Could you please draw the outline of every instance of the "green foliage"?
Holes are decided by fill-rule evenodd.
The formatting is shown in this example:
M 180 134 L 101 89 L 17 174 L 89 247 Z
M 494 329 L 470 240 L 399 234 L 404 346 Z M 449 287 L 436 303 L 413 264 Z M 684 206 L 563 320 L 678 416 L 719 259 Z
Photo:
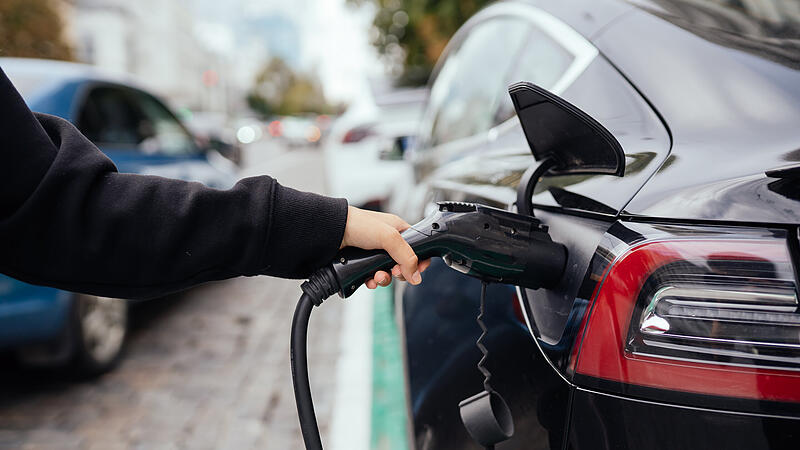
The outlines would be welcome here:
M 59 13 L 58 5 L 52 0 L 1 0 L 0 5 L 0 56 L 10 56 L 68 60 L 74 60 L 74 55 L 72 49 L 64 40 L 63 33 L 63 23 Z
M 264 117 L 274 115 L 294 115 L 306 113 L 329 114 L 338 109 L 326 101 L 323 89 L 317 79 L 308 75 L 295 72 L 284 60 L 276 57 L 271 59 L 258 74 L 256 79 L 255 84 L 247 96 L 247 101 L 250 108 Z
M 347 0 L 352 4 L 359 5 L 366 2 L 371 2 L 378 8 L 373 23 L 374 27 L 370 34 L 372 42 L 390 65 L 394 65 L 401 85 L 422 85 L 426 83 L 437 60 L 451 37 L 465 21 L 492 0 Z

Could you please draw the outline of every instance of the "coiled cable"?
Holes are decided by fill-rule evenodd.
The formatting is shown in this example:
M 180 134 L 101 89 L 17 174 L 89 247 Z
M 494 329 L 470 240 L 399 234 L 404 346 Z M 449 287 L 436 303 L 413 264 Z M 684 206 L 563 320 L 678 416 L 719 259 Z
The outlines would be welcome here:
M 483 386 L 486 392 L 494 392 L 490 384 L 491 374 L 486 365 L 489 353 L 488 349 L 483 345 L 483 341 L 486 337 L 488 333 L 488 329 L 484 323 L 483 319 L 485 312 L 485 301 L 487 286 L 488 282 L 482 281 L 481 286 L 480 302 L 479 313 L 476 320 L 482 332 L 476 342 L 476 345 L 481 352 L 482 356 L 478 363 L 477 368 L 484 376 Z

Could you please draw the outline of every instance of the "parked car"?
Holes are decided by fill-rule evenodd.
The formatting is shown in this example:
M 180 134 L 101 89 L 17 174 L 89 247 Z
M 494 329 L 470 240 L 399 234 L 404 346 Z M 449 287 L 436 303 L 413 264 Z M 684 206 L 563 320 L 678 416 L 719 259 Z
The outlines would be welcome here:
M 199 141 L 199 145 L 204 148 L 212 149 L 232 162 L 237 166 L 242 166 L 242 151 L 240 143 L 236 135 L 238 131 L 229 125 L 226 114 L 218 112 L 197 111 L 184 114 L 183 120 L 187 128 L 195 137 Z
M 284 141 L 290 148 L 296 148 L 307 147 L 313 145 L 317 145 L 321 136 L 321 132 L 318 126 L 314 122 L 313 118 L 300 116 L 287 116 L 279 118 L 279 131 L 278 137 Z
M 32 110 L 55 115 L 68 119 L 114 161 L 120 171 L 163 176 L 202 182 L 212 187 L 227 188 L 235 184 L 236 176 L 226 165 L 211 162 L 225 159 L 198 146 L 192 135 L 163 103 L 128 79 L 103 74 L 89 66 L 69 63 L 28 59 L 0 58 L 0 65 L 19 90 Z M 14 350 L 25 361 L 37 364 L 56 365 L 71 362 L 85 374 L 98 374 L 111 368 L 119 359 L 127 333 L 128 302 L 122 300 L 68 292 L 24 283 L 0 274 L 0 350 Z
M 515 435 L 497 449 L 551 449 L 800 448 L 800 315 L 797 297 L 800 207 L 800 11 L 792 1 L 658 0 L 630 2 L 598 0 L 570 2 L 499 2 L 470 19 L 451 40 L 433 72 L 430 95 L 413 158 L 416 187 L 408 203 L 408 219 L 421 218 L 439 200 L 472 201 L 535 214 L 568 250 L 566 273 L 557 287 L 532 291 L 490 284 L 487 297 L 488 361 L 493 386 L 508 401 L 516 427 Z M 461 424 L 457 403 L 483 390 L 475 342 L 481 331 L 475 321 L 481 284 L 435 261 L 420 286 L 398 286 L 398 317 L 404 339 L 410 422 L 416 449 L 478 449 Z M 510 101 L 508 86 L 519 81 L 534 83 L 513 86 L 518 108 Z M 526 195 L 529 180 L 536 185 L 531 196 Z
M 428 95 L 426 89 L 397 89 L 376 96 L 352 107 L 335 122 L 324 146 L 324 153 L 328 191 L 332 196 L 347 198 L 352 205 L 380 211 L 400 212 L 395 193 L 406 186 L 403 182 L 411 178 L 411 167 L 405 159 L 405 152 L 412 146 L 418 127 L 423 104 Z

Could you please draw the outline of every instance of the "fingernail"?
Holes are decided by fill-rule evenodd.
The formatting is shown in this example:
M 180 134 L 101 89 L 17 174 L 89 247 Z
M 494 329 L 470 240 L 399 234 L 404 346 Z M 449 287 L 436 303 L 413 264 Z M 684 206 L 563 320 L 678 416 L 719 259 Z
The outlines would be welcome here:
M 418 284 L 422 281 L 421 279 L 421 275 L 419 271 L 416 271 L 412 276 L 412 282 L 413 280 L 414 284 Z

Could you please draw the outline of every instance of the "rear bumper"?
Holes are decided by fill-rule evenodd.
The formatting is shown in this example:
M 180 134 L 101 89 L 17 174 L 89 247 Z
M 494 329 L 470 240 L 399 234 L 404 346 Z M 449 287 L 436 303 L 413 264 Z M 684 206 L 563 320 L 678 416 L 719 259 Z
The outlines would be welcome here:
M 777 416 L 737 413 L 710 409 L 678 406 L 649 401 L 630 399 L 577 388 L 573 391 L 572 410 L 568 436 L 568 447 L 576 450 L 585 449 L 636 449 L 719 448 L 765 449 L 772 448 L 795 448 L 800 437 L 800 420 Z

